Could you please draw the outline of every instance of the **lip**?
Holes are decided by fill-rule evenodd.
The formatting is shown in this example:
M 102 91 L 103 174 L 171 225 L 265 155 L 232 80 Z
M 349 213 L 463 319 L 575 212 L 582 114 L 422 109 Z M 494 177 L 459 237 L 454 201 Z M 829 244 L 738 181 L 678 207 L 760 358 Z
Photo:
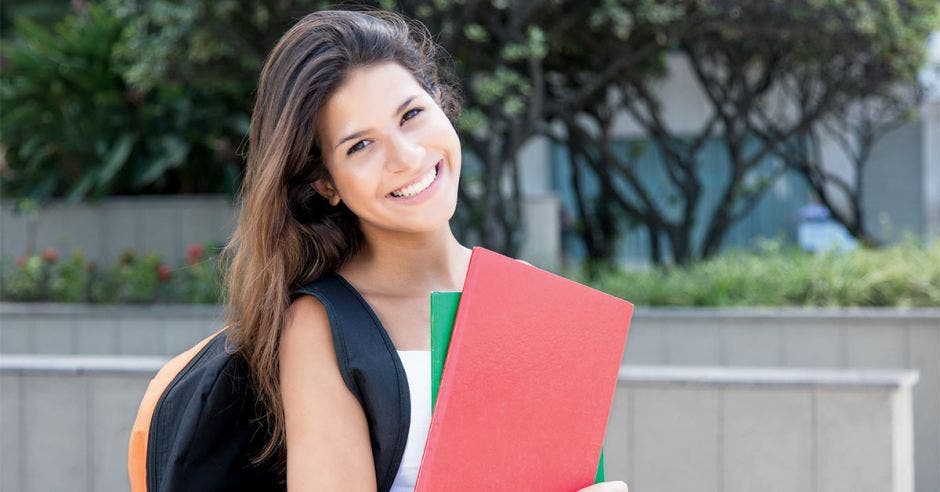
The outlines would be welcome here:
M 419 193 L 413 196 L 407 197 L 396 197 L 390 194 L 386 195 L 387 198 L 397 203 L 408 204 L 415 204 L 420 203 L 430 198 L 439 186 L 444 169 L 443 162 L 443 158 L 434 165 L 437 169 L 436 176 L 430 185 Z

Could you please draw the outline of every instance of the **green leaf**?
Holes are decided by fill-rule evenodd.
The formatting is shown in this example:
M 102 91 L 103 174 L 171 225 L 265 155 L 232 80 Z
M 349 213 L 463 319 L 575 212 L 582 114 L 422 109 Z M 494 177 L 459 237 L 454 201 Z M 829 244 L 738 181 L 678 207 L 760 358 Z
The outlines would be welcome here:
M 159 178 L 168 170 L 177 167 L 183 163 L 189 151 L 189 144 L 178 137 L 174 136 L 164 136 L 161 140 L 161 151 L 158 158 L 152 161 L 143 174 L 140 175 L 134 183 L 138 186 L 145 186 L 155 181 Z
M 95 182 L 96 175 L 93 173 L 85 173 L 83 176 L 75 186 L 73 186 L 66 198 L 66 202 L 72 204 L 78 203 L 84 197 Z
M 490 36 L 487 30 L 481 25 L 477 23 L 469 23 L 464 28 L 464 36 L 471 41 L 483 43 L 490 40 Z
M 134 135 L 131 133 L 124 133 L 112 146 L 105 161 L 105 165 L 97 172 L 97 184 L 102 187 L 110 183 L 119 170 L 122 168 L 129 158 L 134 142 Z

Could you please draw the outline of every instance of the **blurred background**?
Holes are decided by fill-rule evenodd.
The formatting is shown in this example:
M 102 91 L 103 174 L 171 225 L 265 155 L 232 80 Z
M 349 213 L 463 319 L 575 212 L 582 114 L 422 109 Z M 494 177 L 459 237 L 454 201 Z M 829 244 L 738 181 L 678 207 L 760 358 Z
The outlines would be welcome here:
M 263 58 L 292 23 L 312 10 L 364 6 L 395 10 L 424 23 L 447 54 L 442 68 L 461 88 L 465 107 L 457 120 L 464 162 L 454 231 L 466 246 L 483 245 L 629 300 L 637 306 L 607 430 L 606 476 L 627 481 L 633 491 L 821 490 L 940 491 L 940 5 L 934 0 L 532 0 L 327 2 L 305 1 L 5 1 L 0 12 L 0 490 L 127 490 L 127 437 L 146 384 L 162 363 L 222 326 L 218 252 L 233 230 L 254 94 Z

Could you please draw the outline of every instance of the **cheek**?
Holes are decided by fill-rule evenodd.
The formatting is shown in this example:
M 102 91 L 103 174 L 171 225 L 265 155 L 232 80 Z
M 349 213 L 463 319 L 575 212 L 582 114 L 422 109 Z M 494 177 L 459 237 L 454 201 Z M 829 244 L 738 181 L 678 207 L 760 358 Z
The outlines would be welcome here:
M 334 174 L 334 180 L 341 194 L 348 201 L 356 201 L 358 198 L 371 193 L 368 191 L 370 186 L 374 189 L 375 183 L 372 183 L 372 176 L 361 168 L 353 170 L 348 169 L 341 173 Z
M 448 119 L 441 114 L 441 120 L 434 125 L 435 130 L 435 139 L 441 147 L 450 153 L 460 156 L 461 146 L 458 134 Z M 453 155 L 451 155 L 452 160 L 458 159 Z
M 456 131 L 451 126 L 448 135 L 450 142 L 449 148 L 451 153 L 450 157 L 452 161 L 453 168 L 457 174 L 459 173 L 462 162 L 462 151 L 459 137 Z

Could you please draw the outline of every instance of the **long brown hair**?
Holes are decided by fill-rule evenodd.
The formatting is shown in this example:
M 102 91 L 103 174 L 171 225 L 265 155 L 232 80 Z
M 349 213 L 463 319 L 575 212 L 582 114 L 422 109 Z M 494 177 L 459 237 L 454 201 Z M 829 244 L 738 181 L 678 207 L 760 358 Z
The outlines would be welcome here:
M 322 159 L 317 128 L 318 115 L 331 94 L 340 87 L 352 69 L 389 61 L 396 62 L 410 72 L 424 89 L 437 100 L 446 114 L 453 120 L 460 110 L 455 86 L 444 82 L 438 68 L 438 49 L 426 27 L 389 11 L 323 11 L 310 13 L 289 29 L 270 52 L 261 73 L 250 128 L 247 156 L 247 170 L 238 195 L 239 215 L 233 235 L 221 253 L 228 337 L 235 350 L 247 360 L 259 406 L 263 405 L 269 436 L 260 454 L 252 459 L 256 464 L 273 457 L 284 466 L 285 428 L 279 381 L 278 350 L 281 328 L 292 290 L 336 269 L 357 252 L 363 240 L 356 216 L 341 202 L 334 208 L 310 186 L 317 178 L 330 178 Z

